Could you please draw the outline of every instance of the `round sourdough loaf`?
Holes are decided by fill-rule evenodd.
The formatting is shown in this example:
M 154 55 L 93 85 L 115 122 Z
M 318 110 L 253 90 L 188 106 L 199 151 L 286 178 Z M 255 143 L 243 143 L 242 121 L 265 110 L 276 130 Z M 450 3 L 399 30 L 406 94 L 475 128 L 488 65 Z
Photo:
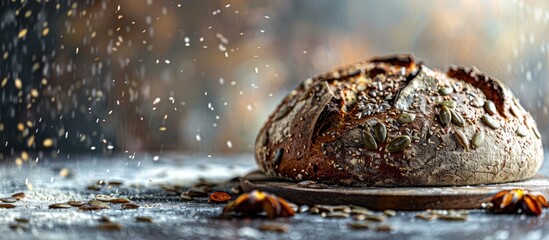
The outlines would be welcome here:
M 423 186 L 464 185 L 498 183 L 522 180 L 534 176 L 543 161 L 543 150 L 540 134 L 532 117 L 519 103 L 506 85 L 474 68 L 451 67 L 447 72 L 431 70 L 408 55 L 397 55 L 358 63 L 308 79 L 288 95 L 270 116 L 258 135 L 255 147 L 255 156 L 260 169 L 269 176 L 278 177 L 299 181 L 312 180 L 322 183 L 361 186 Z

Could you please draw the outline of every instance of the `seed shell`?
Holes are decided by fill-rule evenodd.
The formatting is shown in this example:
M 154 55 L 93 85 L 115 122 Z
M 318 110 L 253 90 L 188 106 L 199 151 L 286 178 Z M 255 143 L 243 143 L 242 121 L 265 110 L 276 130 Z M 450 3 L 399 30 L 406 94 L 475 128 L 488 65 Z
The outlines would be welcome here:
M 441 123 L 442 126 L 444 127 L 448 126 L 452 118 L 452 116 L 449 108 L 443 105 L 439 113 L 439 119 Z
M 16 193 L 11 196 L 11 197 L 16 199 L 19 200 L 20 200 L 26 197 L 26 194 L 23 192 L 18 192 L 20 193 Z
M 208 198 L 208 202 L 211 203 L 223 203 L 227 202 L 232 199 L 231 195 L 225 192 L 221 191 L 219 191 L 212 193 Z
M 8 209 L 15 208 L 16 206 L 16 205 L 9 203 L 0 203 L 0 208 Z
M 290 227 L 286 224 L 274 223 L 264 223 L 258 228 L 262 231 L 278 232 L 279 233 L 288 232 L 289 228 Z
M 453 88 L 451 87 L 442 87 L 440 88 L 439 89 L 439 93 L 442 95 L 448 95 L 452 93 L 453 92 Z
M 440 102 L 439 104 L 440 106 L 444 106 L 451 109 L 455 109 L 457 104 L 456 103 L 456 102 L 452 100 L 448 100 L 446 101 Z
M 413 122 L 415 120 L 416 116 L 415 114 L 403 113 L 402 113 L 397 120 L 398 120 L 399 123 L 403 124 L 407 124 Z
M 67 209 L 72 207 L 71 205 L 64 203 L 57 203 L 49 205 L 49 208 L 52 209 Z
M 122 209 L 136 209 L 140 207 L 139 205 L 132 203 L 124 203 L 126 204 L 122 204 Z
M 383 143 L 386 141 L 387 137 L 387 130 L 385 124 L 379 122 L 374 125 L 374 136 L 378 143 Z
M 121 224 L 117 223 L 112 223 L 112 222 L 110 223 L 103 223 L 98 226 L 98 229 L 108 231 L 118 231 L 123 230 L 123 226 Z
M 487 113 L 491 115 L 495 115 L 497 111 L 496 108 L 495 104 L 491 101 L 490 100 L 486 100 L 484 106 L 485 109 Z
M 471 142 L 474 147 L 477 148 L 481 146 L 484 142 L 484 132 L 480 131 L 476 133 L 475 133 L 473 137 Z
M 369 150 L 376 150 L 378 146 L 377 145 L 376 141 L 372 135 L 367 131 L 365 131 L 364 134 L 364 141 L 365 147 Z
M 463 132 L 459 130 L 456 130 L 455 133 L 456 138 L 462 147 L 463 146 L 466 149 L 464 150 L 469 150 L 469 141 Z
M 463 117 L 458 112 L 454 110 L 450 110 L 451 112 L 451 122 L 461 127 L 464 127 L 465 125 L 465 121 Z
M 281 162 L 283 156 L 284 150 L 283 148 L 279 148 L 275 151 L 273 159 L 273 165 L 279 165 Z
M 411 144 L 411 139 L 410 137 L 405 135 L 402 135 L 395 138 L 387 145 L 386 150 L 389 152 L 398 152 L 402 151 Z
M 371 225 L 369 223 L 365 222 L 358 222 L 354 223 L 351 223 L 347 226 L 352 229 L 359 230 L 367 229 L 371 228 Z
M 485 113 L 482 117 L 482 121 L 486 124 L 493 129 L 497 129 L 501 127 L 500 123 L 496 120 L 490 116 L 486 114 Z
M 152 223 L 153 221 L 154 220 L 150 217 L 144 216 L 136 216 L 136 221 L 139 222 L 143 222 Z

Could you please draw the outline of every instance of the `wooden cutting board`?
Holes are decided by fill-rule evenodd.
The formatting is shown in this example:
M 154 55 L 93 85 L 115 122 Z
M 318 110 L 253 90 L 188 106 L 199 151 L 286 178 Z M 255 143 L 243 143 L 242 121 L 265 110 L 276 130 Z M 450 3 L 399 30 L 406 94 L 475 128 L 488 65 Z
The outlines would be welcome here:
M 307 205 L 311 206 L 317 204 L 342 205 L 358 205 L 374 210 L 383 210 L 387 209 L 400 210 L 450 209 L 470 209 L 481 208 L 481 204 L 489 201 L 494 194 L 505 189 L 521 188 L 549 196 L 549 178 L 538 175 L 528 180 L 510 183 L 470 186 L 448 187 L 397 187 L 393 188 L 375 187 L 358 187 L 330 186 L 326 189 L 315 189 L 298 186 L 296 182 L 287 181 L 278 179 L 269 178 L 259 171 L 255 171 L 242 178 L 241 184 L 244 191 L 259 190 L 273 193 L 299 205 Z

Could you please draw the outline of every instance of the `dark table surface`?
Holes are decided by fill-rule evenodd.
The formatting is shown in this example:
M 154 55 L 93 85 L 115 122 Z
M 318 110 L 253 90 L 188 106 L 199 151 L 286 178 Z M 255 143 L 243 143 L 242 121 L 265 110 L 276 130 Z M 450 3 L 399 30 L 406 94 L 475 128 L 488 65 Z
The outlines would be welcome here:
M 7 197 L 16 192 L 27 192 L 27 197 L 16 203 L 17 207 L 10 209 L 0 209 L 0 239 L 207 239 L 363 239 L 367 238 L 380 239 L 392 238 L 403 239 L 549 239 L 549 215 L 546 210 L 540 217 L 521 215 L 494 215 L 481 210 L 471 210 L 466 221 L 423 220 L 415 217 L 419 212 L 399 212 L 385 222 L 394 229 L 389 232 L 370 230 L 352 230 L 348 225 L 356 220 L 350 219 L 329 219 L 307 213 L 298 214 L 292 218 L 274 220 L 290 227 L 287 233 L 266 232 L 259 230 L 259 226 L 273 221 L 265 219 L 219 219 L 224 204 L 208 204 L 206 198 L 197 198 L 191 201 L 181 201 L 179 195 L 164 191 L 162 185 L 173 185 L 190 186 L 200 178 L 216 181 L 224 181 L 256 169 L 252 154 L 222 156 L 199 154 L 163 154 L 158 161 L 153 161 L 153 155 L 144 154 L 109 157 L 73 156 L 69 159 L 43 159 L 26 161 L 20 168 L 10 160 L 0 168 L 0 197 Z M 97 194 L 111 194 L 117 197 L 125 197 L 142 206 L 135 210 L 122 210 L 119 205 L 111 204 L 111 209 L 96 211 L 81 211 L 76 208 L 66 209 L 48 209 L 49 204 L 66 202 L 70 200 L 89 201 Z M 102 215 L 123 226 L 123 230 L 107 231 L 98 229 Z M 99 190 L 88 190 L 87 186 L 100 180 L 111 181 L 119 180 L 124 183 L 119 186 L 103 187 Z M 20 228 L 11 228 L 15 218 L 29 218 L 29 223 L 19 224 Z M 152 216 L 153 223 L 136 222 L 135 216 Z M 63 167 L 70 172 L 70 177 L 62 177 L 58 174 Z M 549 175 L 549 167 L 546 162 L 540 172 Z

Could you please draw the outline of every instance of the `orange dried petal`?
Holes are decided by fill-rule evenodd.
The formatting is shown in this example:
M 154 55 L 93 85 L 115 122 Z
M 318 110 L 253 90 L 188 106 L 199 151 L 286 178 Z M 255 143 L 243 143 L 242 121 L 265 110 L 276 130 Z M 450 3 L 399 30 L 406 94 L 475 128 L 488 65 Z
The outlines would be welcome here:
M 549 204 L 544 196 L 540 194 L 541 195 L 536 195 L 537 202 L 538 201 L 541 205 L 541 206 L 545 208 L 549 208 Z
M 542 211 L 541 205 L 536 199 L 532 198 L 533 197 L 529 195 L 525 195 L 523 199 L 523 201 L 527 209 L 523 209 L 525 210 L 529 213 L 537 215 L 541 215 Z

